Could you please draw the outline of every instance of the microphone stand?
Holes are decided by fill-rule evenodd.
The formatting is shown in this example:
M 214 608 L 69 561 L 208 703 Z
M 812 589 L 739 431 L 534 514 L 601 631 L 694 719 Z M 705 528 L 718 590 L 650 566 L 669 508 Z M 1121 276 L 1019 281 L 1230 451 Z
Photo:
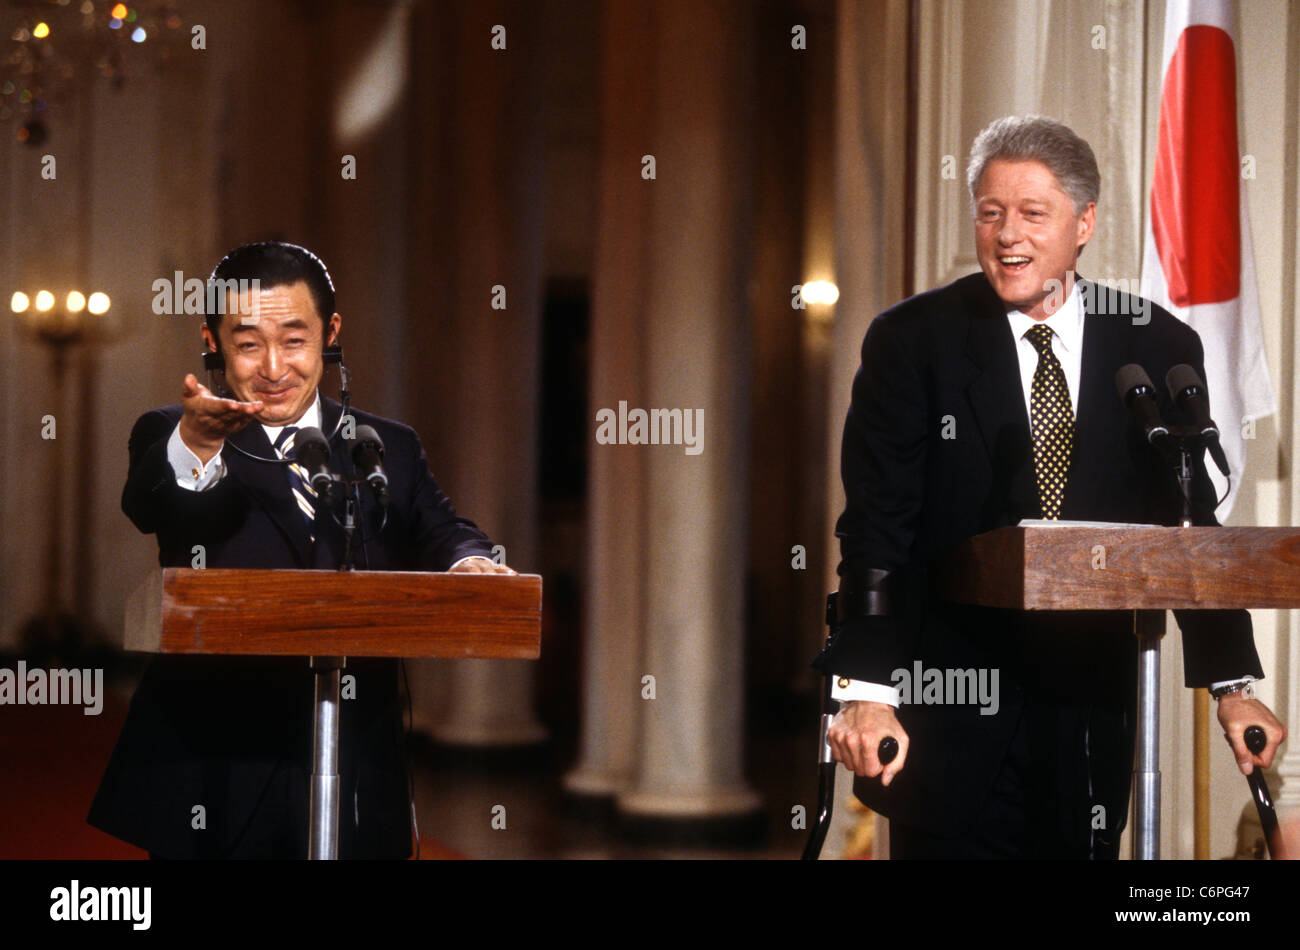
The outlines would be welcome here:
M 314 674 L 313 755 L 310 791 L 308 858 L 314 860 L 338 860 L 339 770 L 339 754 L 341 671 L 346 665 L 346 656 L 311 656 L 309 665 Z M 343 484 L 344 510 L 341 525 L 345 536 L 345 549 L 339 572 L 355 571 L 353 543 L 359 504 L 358 479 L 345 479 L 335 474 L 332 481 Z M 321 501 L 328 504 L 326 492 Z
M 1196 453 L 1203 451 L 1206 447 L 1201 430 L 1190 426 L 1173 426 L 1168 428 L 1169 436 L 1163 445 L 1152 443 L 1162 448 L 1162 453 L 1172 466 L 1179 487 L 1181 508 L 1179 523 L 1183 527 L 1193 526 L 1192 499 L 1192 484 L 1195 468 Z
M 355 569 L 353 562 L 354 555 L 353 540 L 356 527 L 356 513 L 358 505 L 357 490 L 357 483 L 354 479 L 346 483 L 345 487 L 343 528 L 345 537 L 345 546 L 343 560 L 339 568 L 340 571 L 350 571 Z
M 1180 522 L 1183 527 L 1192 527 L 1192 500 L 1191 496 L 1193 472 L 1192 454 L 1189 448 L 1187 437 L 1177 435 L 1177 461 L 1175 465 L 1175 471 L 1180 490 L 1182 508 Z

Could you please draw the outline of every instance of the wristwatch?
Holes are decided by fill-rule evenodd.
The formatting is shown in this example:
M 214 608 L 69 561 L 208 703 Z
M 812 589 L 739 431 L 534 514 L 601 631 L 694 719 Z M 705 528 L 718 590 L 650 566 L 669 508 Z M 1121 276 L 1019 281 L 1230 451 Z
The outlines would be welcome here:
M 1226 684 L 1209 691 L 1211 695 L 1216 701 L 1227 695 L 1240 692 L 1244 693 L 1246 698 L 1254 698 L 1253 687 L 1252 681 L 1248 680 L 1244 680 L 1238 682 Z

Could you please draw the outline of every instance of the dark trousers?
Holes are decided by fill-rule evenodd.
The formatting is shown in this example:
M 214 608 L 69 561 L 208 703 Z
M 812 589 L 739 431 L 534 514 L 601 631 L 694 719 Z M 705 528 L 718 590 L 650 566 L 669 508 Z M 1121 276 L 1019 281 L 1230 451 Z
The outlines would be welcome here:
M 1132 715 L 1117 710 L 1039 703 L 1025 706 L 1001 768 L 975 821 L 964 833 L 954 837 L 938 837 L 921 828 L 890 820 L 890 859 L 1007 860 L 1022 859 L 1117 860 L 1120 835 L 1126 819 L 1132 760 Z
M 232 852 L 222 857 L 237 860 L 301 860 L 307 858 L 309 801 L 305 795 L 302 783 L 303 772 L 281 763 L 269 781 L 259 804 Z M 151 852 L 150 860 L 165 860 L 164 856 Z M 340 825 L 345 824 L 341 814 Z
M 258 805 L 233 850 L 221 857 L 234 860 L 302 860 L 308 857 L 310 790 L 310 774 L 299 765 L 282 762 L 269 781 Z M 370 835 L 359 844 L 356 826 L 356 791 L 345 779 L 340 785 L 338 851 L 340 859 L 370 859 L 403 860 L 410 856 L 409 846 L 400 853 L 380 849 Z M 164 856 L 150 852 L 150 860 L 163 860 Z

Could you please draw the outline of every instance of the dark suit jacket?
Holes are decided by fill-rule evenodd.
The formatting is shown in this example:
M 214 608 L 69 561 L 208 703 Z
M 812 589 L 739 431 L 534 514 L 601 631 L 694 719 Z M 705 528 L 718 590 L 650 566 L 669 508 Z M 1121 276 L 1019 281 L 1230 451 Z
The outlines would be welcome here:
M 978 706 L 903 705 L 898 717 L 912 740 L 907 763 L 887 790 L 876 780 L 859 780 L 855 788 L 866 803 L 887 816 L 949 836 L 967 828 L 985 798 L 1024 708 L 1052 709 L 1066 746 L 1088 724 L 1089 710 L 1104 710 L 1115 728 L 1106 743 L 1084 733 L 1078 747 L 1107 745 L 1104 775 L 1094 776 L 1122 815 L 1127 793 L 1136 656 L 1131 614 L 1117 611 L 1031 614 L 939 603 L 930 592 L 928 572 L 933 555 L 965 538 L 1042 515 L 1032 462 L 1029 424 L 1012 333 L 1003 306 L 982 272 L 904 301 L 873 320 L 864 342 L 844 434 L 841 469 L 848 502 L 836 528 L 842 544 L 841 577 L 876 568 L 895 572 L 895 615 L 887 619 L 859 618 L 844 623 L 815 664 L 829 673 L 880 683 L 893 683 L 892 671 L 922 661 L 926 668 L 999 669 L 1000 709 L 996 715 L 980 715 Z M 1115 373 L 1124 363 L 1139 362 L 1156 381 L 1177 363 L 1189 363 L 1204 377 L 1202 345 L 1195 331 L 1151 303 L 1149 324 L 1135 326 L 1136 297 L 1095 295 L 1080 281 L 1086 307 L 1074 455 L 1061 510 L 1061 519 L 1175 524 L 1180 510 L 1175 479 L 1115 392 Z M 1261 672 L 1246 611 L 1179 612 L 1188 687 Z M 1214 524 L 1214 489 L 1201 462 L 1194 481 L 1197 524 Z M 1167 423 L 1185 422 L 1158 383 L 1160 408 Z
M 304 658 L 155 656 L 134 695 L 127 719 L 91 809 L 88 822 L 111 834 L 165 857 L 222 857 L 233 852 L 258 809 L 279 808 L 271 780 L 305 793 L 302 776 L 310 773 L 313 678 Z M 167 458 L 167 442 L 181 415 L 180 405 L 147 412 L 136 421 L 129 442 L 130 468 L 122 499 L 123 510 L 143 533 L 157 533 L 161 566 L 191 567 L 194 545 L 203 545 L 207 567 L 335 569 L 343 557 L 343 532 L 323 513 L 316 518 L 312 545 L 306 520 L 292 498 L 285 466 L 252 460 L 233 449 L 235 445 L 260 458 L 275 457 L 264 430 L 255 422 L 231 438 L 222 453 L 227 475 L 209 491 L 192 492 L 178 486 Z M 410 835 L 396 661 L 349 658 L 345 673 L 355 677 L 356 699 L 345 699 L 341 709 L 340 855 L 402 857 L 409 853 Z M 378 532 L 382 516 L 363 486 L 354 562 L 359 569 L 441 571 L 467 555 L 491 555 L 491 542 L 468 520 L 458 517 L 432 476 L 416 433 L 406 425 L 352 409 L 358 425 L 372 425 L 384 442 L 390 501 L 387 524 Z M 332 471 L 347 476 L 354 470 L 340 438 L 331 441 Z M 332 433 L 342 411 L 339 402 L 321 397 L 322 429 Z M 195 805 L 205 808 L 206 830 L 191 827 Z M 346 581 L 340 574 L 321 573 L 321 585 Z M 297 813 L 277 815 L 273 820 L 298 821 Z

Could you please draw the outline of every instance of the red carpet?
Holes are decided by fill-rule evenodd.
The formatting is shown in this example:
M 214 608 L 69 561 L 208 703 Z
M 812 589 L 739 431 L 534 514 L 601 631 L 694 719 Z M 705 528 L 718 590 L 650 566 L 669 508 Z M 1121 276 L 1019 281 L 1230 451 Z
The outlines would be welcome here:
M 0 859 L 144 859 L 147 853 L 86 825 L 85 817 L 125 717 L 127 703 L 109 693 L 99 716 L 86 716 L 81 705 L 0 706 L 0 761 L 4 779 L 0 779 Z
M 30 706 L 4 705 L 0 714 L 0 860 L 27 859 L 147 859 L 147 853 L 85 824 L 85 817 L 127 712 L 127 701 L 108 694 L 99 716 L 86 716 L 81 706 Z M 465 859 L 464 855 L 431 840 L 421 839 L 420 860 Z

